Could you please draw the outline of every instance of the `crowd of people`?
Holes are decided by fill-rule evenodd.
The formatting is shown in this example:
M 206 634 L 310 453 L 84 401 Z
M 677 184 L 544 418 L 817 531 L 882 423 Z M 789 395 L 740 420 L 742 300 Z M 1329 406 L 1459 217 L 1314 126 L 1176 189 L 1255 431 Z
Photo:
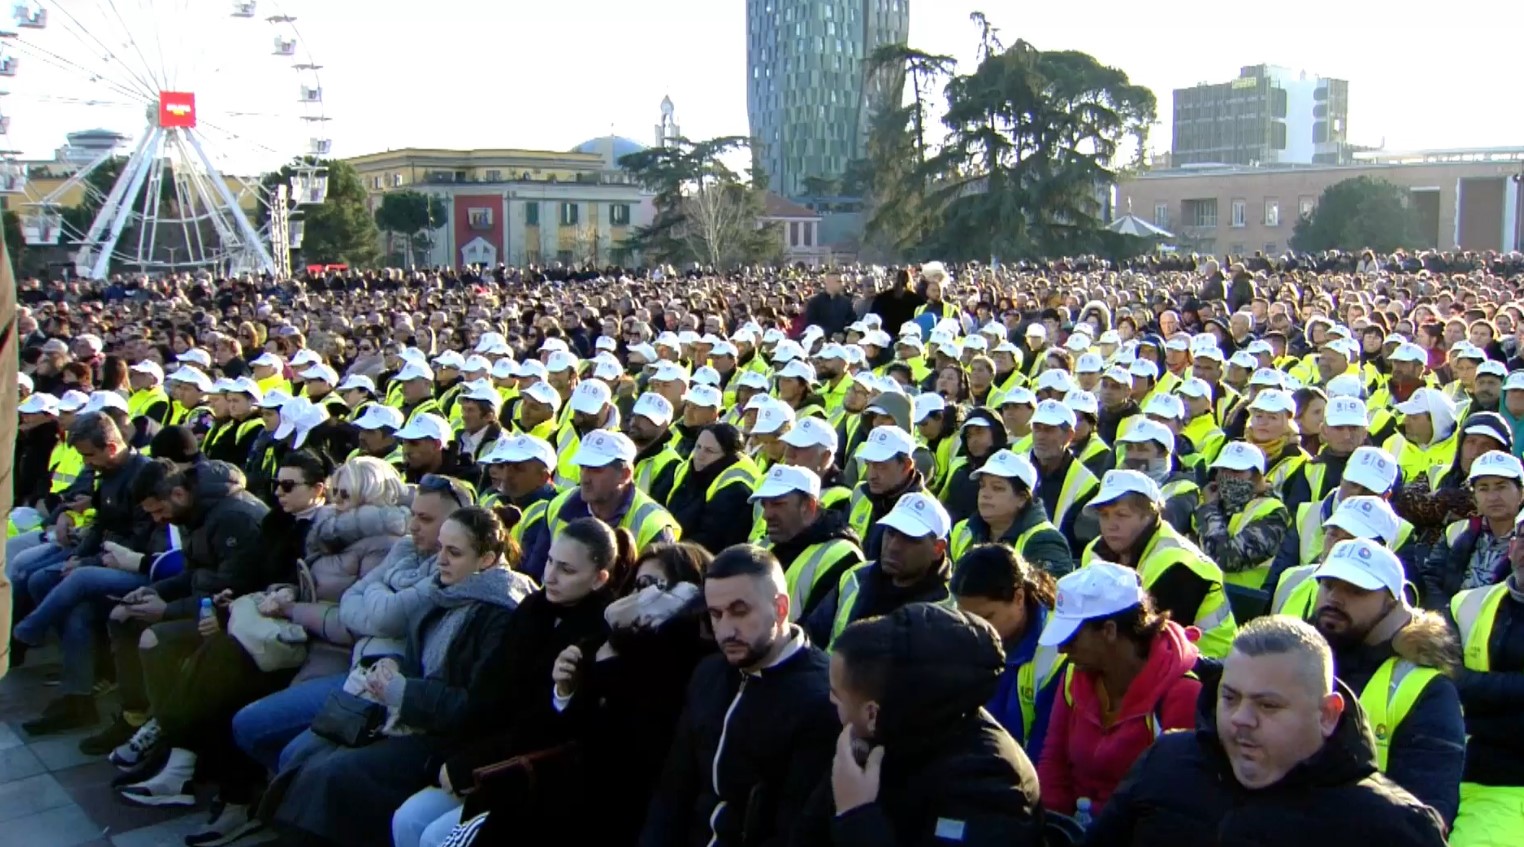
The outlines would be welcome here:
M 189 807 L 208 784 L 217 798 L 187 845 L 227 845 L 272 827 L 287 844 L 403 847 L 563 843 L 741 847 L 760 844 L 1211 845 L 1376 839 L 1388 845 L 1517 845 L 1524 836 L 1524 270 L 1519 255 L 1432 254 L 1219 262 L 1211 259 L 834 269 L 337 272 L 290 281 L 186 275 L 18 285 L 19 419 L 5 565 L 12 600 L 11 668 L 56 638 L 63 657 L 57 698 L 23 727 L 31 736 L 90 729 L 79 749 L 114 763 L 122 803 Z

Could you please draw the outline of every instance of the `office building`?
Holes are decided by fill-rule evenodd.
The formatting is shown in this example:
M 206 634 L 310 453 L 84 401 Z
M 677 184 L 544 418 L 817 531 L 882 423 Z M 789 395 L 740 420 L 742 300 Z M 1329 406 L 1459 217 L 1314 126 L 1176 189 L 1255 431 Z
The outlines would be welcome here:
M 909 0 L 747 0 L 747 63 L 749 124 L 773 190 L 787 197 L 803 196 L 807 178 L 839 179 L 851 161 L 864 155 L 870 110 L 886 96 L 898 105 L 903 79 L 896 73 L 868 80 L 867 62 L 882 45 L 907 42 Z
M 1249 166 L 1277 164 L 1340 164 L 1349 162 L 1348 127 L 1348 81 L 1317 77 L 1269 65 L 1243 66 L 1238 78 L 1225 83 L 1203 84 L 1173 91 L 1173 131 L 1171 163 L 1176 167 L 1200 164 L 1219 164 Z

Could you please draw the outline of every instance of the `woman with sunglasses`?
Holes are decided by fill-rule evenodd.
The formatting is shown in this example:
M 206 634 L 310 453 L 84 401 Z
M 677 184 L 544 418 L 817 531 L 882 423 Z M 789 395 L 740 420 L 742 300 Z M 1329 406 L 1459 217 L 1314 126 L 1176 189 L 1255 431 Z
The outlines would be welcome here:
M 553 704 L 567 721 L 565 740 L 575 741 L 578 757 L 554 761 L 536 772 L 541 780 L 531 811 L 518 783 L 482 779 L 460 813 L 444 819 L 472 821 L 474 845 L 563 842 L 617 845 L 636 843 L 653 792 L 668 755 L 690 676 L 697 663 L 716 649 L 707 629 L 702 594 L 703 575 L 714 558 L 698 544 L 655 544 L 642 553 L 627 592 L 604 611 L 610 630 L 602 644 L 569 646 L 558 656 L 552 675 L 555 684 Z M 598 815 L 579 814 L 576 809 L 586 798 L 581 788 L 591 776 L 620 789 L 601 795 Z M 394 826 L 396 847 L 435 847 L 449 830 L 442 825 L 428 829 L 418 841 L 409 840 Z

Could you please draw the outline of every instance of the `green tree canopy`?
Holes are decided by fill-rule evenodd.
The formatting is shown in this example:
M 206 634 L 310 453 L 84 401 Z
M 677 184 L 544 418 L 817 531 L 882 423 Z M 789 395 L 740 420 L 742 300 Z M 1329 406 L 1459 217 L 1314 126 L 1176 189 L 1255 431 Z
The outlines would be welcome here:
M 769 261 L 782 249 L 778 227 L 757 225 L 764 210 L 766 179 L 754 157 L 750 175 L 745 179 L 724 162 L 724 158 L 751 146 L 748 138 L 729 136 L 694 142 L 681 138 L 672 145 L 647 149 L 621 157 L 619 164 L 654 195 L 656 214 L 650 225 L 638 227 L 623 247 L 644 253 L 648 261 L 679 263 L 700 262 L 722 267 Z
M 326 169 L 328 178 L 328 193 L 324 203 L 299 207 L 305 226 L 302 248 L 298 251 L 304 263 L 346 263 L 352 266 L 364 266 L 374 264 L 380 256 L 379 233 L 367 203 L 367 194 L 362 181 L 352 165 L 338 160 L 327 160 L 317 163 Z M 261 181 L 267 192 L 281 181 L 288 182 L 295 172 L 289 165 L 279 171 L 266 174 Z M 261 225 L 268 219 L 268 211 L 262 205 L 259 216 Z
M 1406 204 L 1406 194 L 1402 188 L 1384 180 L 1361 176 L 1331 185 L 1323 191 L 1313 212 L 1296 222 L 1289 245 L 1298 252 L 1315 252 L 1332 249 L 1356 251 L 1368 248 L 1384 254 L 1419 242 L 1419 225 L 1417 212 Z
M 437 195 L 427 194 L 411 190 L 384 193 L 374 215 L 377 226 L 383 233 L 403 235 L 403 244 L 408 245 L 410 255 L 405 263 L 410 264 L 415 261 L 416 251 L 420 249 L 426 250 L 433 244 L 428 232 L 446 223 L 448 214 L 445 200 Z

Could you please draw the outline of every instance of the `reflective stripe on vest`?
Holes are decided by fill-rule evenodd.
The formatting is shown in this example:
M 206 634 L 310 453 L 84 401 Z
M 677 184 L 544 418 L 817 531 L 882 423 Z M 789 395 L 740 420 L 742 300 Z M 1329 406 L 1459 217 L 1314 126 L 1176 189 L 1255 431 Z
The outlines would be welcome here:
M 866 482 L 854 488 L 850 498 L 849 509 L 849 523 L 856 532 L 860 538 L 867 540 L 872 511 L 872 504 L 866 489 Z
M 1378 669 L 1359 696 L 1360 704 L 1365 710 L 1375 738 L 1378 770 L 1384 773 L 1387 769 L 1390 743 L 1398 728 L 1412 710 L 1427 685 L 1442 674 L 1436 669 L 1419 666 L 1406 660 L 1389 658 Z
M 1323 501 L 1313 501 L 1299 505 L 1296 526 L 1299 536 L 1299 564 L 1305 565 L 1314 563 L 1321 558 L 1325 537 L 1324 521 L 1322 517 Z
M 1253 500 L 1240 511 L 1231 516 L 1228 521 L 1228 532 L 1230 538 L 1237 536 L 1252 522 L 1268 517 L 1278 510 L 1284 511 L 1284 505 L 1276 498 L 1262 497 Z M 1274 558 L 1273 552 L 1270 557 L 1259 564 L 1245 571 L 1224 573 L 1224 580 L 1228 583 L 1258 590 L 1263 586 L 1269 574 Z
M 544 522 L 548 508 L 551 504 L 551 500 L 542 500 L 531 504 L 525 509 L 519 521 L 510 532 L 510 535 L 516 543 L 522 547 L 523 537 L 529 527 L 535 524 Z
M 1510 591 L 1506 583 L 1500 583 L 1495 585 L 1465 590 L 1456 594 L 1451 600 L 1450 608 L 1462 641 L 1464 666 L 1469 670 L 1481 673 L 1490 672 L 1490 641 L 1498 610 Z
M 1068 512 L 1083 497 L 1099 486 L 1099 481 L 1076 459 L 1071 463 L 1064 480 L 1051 520 L 1058 525 L 1062 525 Z
M 1195 620 L 1180 624 L 1195 626 L 1203 632 L 1198 647 L 1204 655 L 1214 658 L 1226 657 L 1237 628 L 1223 585 L 1223 572 L 1208 556 L 1162 519 L 1154 537 L 1145 548 L 1135 567 L 1146 590 L 1173 567 L 1185 566 L 1211 586 L 1196 612 Z M 1081 565 L 1085 566 L 1095 559 L 1095 548 L 1100 538 L 1085 547 L 1081 557 Z
M 968 519 L 964 519 L 957 524 L 952 531 L 949 548 L 951 557 L 955 563 L 972 547 L 975 539 Z M 1057 528 L 1051 521 L 1043 520 L 1023 531 L 1015 540 L 1011 547 L 1020 555 L 1025 557 L 1025 547 L 1031 539 L 1044 530 L 1051 530 L 1057 533 Z
M 820 579 L 845 558 L 855 554 L 860 560 L 864 556 L 857 545 L 845 539 L 833 539 L 829 541 L 809 546 L 800 552 L 799 556 L 785 567 L 785 572 L 791 604 L 790 620 L 797 621 L 805 608 Z
M 860 574 L 873 565 L 873 562 L 866 562 L 851 569 L 842 577 L 838 589 L 837 607 L 830 636 L 831 645 L 853 620 L 852 616 L 856 598 L 860 590 Z M 947 596 L 935 604 L 950 609 L 956 609 L 956 603 L 950 592 Z
M 557 432 L 554 444 L 557 457 L 557 464 L 553 480 L 554 485 L 558 488 L 574 487 L 580 483 L 580 467 L 572 460 L 580 443 L 580 436 L 573 425 L 567 423 Z
M 444 418 L 444 416 L 437 402 L 431 398 L 421 402 L 405 415 L 404 426 L 413 421 L 418 415 L 426 413 L 433 414 Z
M 637 463 L 634 477 L 636 486 L 650 495 L 651 486 L 662 474 L 672 462 L 683 459 L 669 444 L 655 454 Z
M 1271 614 L 1283 614 L 1305 620 L 1312 614 L 1317 594 L 1317 583 L 1310 578 L 1318 568 L 1318 564 L 1306 564 L 1287 569 L 1282 575 L 1277 585 L 1272 601 Z
M 1166 502 L 1178 496 L 1199 493 L 1200 485 L 1191 479 L 1176 479 L 1161 486 L 1161 498 Z
M 50 480 L 50 493 L 58 493 L 67 489 L 75 484 L 84 468 L 84 462 L 81 455 L 78 451 L 61 440 L 52 449 L 49 460 Z
M 1048 684 L 1066 664 L 1064 655 L 1055 647 L 1039 646 L 1030 661 L 1021 665 L 1017 672 L 1019 705 L 1021 709 L 1023 725 L 1022 742 L 1029 743 L 1036 715 L 1036 700 L 1038 692 Z

